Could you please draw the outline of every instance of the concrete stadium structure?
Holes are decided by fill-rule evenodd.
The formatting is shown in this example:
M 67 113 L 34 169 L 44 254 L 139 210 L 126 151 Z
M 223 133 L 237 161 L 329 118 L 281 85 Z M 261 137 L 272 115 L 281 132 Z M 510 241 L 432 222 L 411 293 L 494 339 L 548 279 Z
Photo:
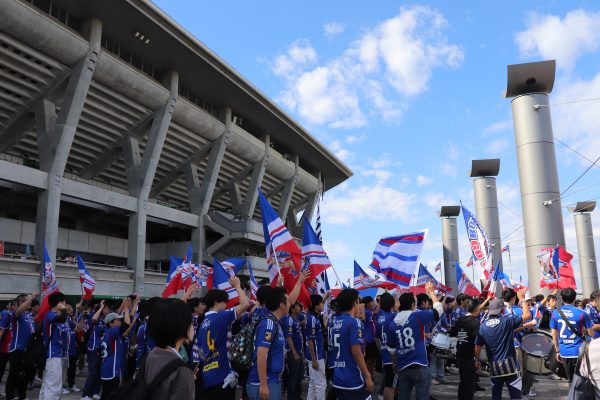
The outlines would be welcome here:
M 0 258 L 0 295 L 4 298 L 39 288 L 41 255 L 44 243 L 56 265 L 60 288 L 70 295 L 81 292 L 73 255 L 81 253 L 97 283 L 96 295 L 122 296 L 134 291 L 149 297 L 161 293 L 170 255 L 182 256 L 191 241 L 196 262 L 242 255 L 250 259 L 257 277 L 266 277 L 262 228 L 257 201 L 257 188 L 263 191 L 297 238 L 301 233 L 298 215 L 312 216 L 318 194 L 337 185 L 352 175 L 347 167 L 248 81 L 150 2 L 139 0 L 108 0 L 89 2 L 74 0 L 7 0 L 0 2 L 0 241 L 4 241 L 4 256 Z

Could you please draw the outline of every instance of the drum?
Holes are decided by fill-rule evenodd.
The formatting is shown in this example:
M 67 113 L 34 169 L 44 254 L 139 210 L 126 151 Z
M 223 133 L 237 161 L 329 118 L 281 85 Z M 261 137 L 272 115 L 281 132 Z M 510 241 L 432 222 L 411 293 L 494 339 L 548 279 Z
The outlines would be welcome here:
M 454 348 L 454 354 L 456 350 L 456 340 L 452 338 L 448 335 L 441 332 L 436 332 L 432 338 L 431 343 L 433 347 L 433 354 L 441 358 L 453 358 L 453 346 Z
M 537 332 L 527 334 L 522 337 L 521 347 L 524 352 L 523 357 L 523 362 L 524 366 L 527 371 L 537 375 L 548 375 L 553 373 L 545 367 L 544 360 L 549 354 L 553 347 L 551 334 L 544 331 L 535 331 Z

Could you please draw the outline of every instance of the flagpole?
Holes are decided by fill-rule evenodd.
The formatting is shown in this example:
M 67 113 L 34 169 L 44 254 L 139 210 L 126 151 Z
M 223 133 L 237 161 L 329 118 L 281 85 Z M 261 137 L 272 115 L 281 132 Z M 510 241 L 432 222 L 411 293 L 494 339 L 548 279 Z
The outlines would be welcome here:
M 277 253 L 274 247 L 274 246 L 272 239 L 270 243 L 271 245 L 274 257 L 274 259 L 278 269 L 279 281 L 279 285 L 282 286 L 283 286 L 284 282 L 283 281 L 283 276 L 278 261 Z
M 337 273 L 337 272 L 334 267 L 332 263 L 331 267 L 334 272 L 335 275 L 339 285 L 341 286 L 339 287 L 342 287 L 342 283 Z
M 508 250 L 509 264 L 509 271 L 511 280 L 513 279 L 512 274 L 512 266 L 511 255 L 510 246 Z

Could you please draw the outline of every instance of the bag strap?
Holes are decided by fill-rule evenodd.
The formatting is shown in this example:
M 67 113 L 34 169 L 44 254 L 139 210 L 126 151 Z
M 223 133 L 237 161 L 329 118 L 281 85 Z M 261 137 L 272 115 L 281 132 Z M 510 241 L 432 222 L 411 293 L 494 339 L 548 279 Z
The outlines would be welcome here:
M 256 321 L 256 322 L 253 327 L 253 336 L 255 339 L 256 335 L 256 329 L 259 323 L 264 320 L 270 320 L 274 323 L 275 329 L 275 333 L 273 337 L 273 341 L 277 336 L 279 328 L 279 324 L 277 320 L 274 318 L 270 316 L 265 316 L 260 318 Z
M 588 379 L 590 379 L 597 387 L 596 382 L 593 376 L 590 364 L 589 355 L 589 347 L 590 343 L 588 340 L 585 344 L 584 354 L 583 357 L 585 358 L 586 362 L 586 366 L 588 375 Z
M 584 336 L 577 331 L 571 324 L 569 320 L 566 318 L 561 309 L 557 308 L 556 310 L 557 310 L 561 317 L 566 323 L 569 328 L 578 338 L 583 339 L 584 339 Z
M 181 367 L 187 367 L 187 365 L 181 358 L 177 357 L 178 358 L 172 360 L 164 366 L 152 381 L 147 387 L 147 392 L 151 393 L 154 389 L 166 379 L 172 373 Z M 141 379 L 146 379 L 143 375 Z

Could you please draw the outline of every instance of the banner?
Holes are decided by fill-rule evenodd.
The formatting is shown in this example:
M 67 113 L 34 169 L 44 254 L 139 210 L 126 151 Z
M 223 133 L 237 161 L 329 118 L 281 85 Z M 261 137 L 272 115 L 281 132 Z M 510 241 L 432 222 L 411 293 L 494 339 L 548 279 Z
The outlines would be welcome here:
M 482 226 L 471 212 L 461 204 L 463 215 L 465 221 L 469 245 L 472 252 L 472 259 L 474 264 L 476 265 L 481 276 L 485 277 L 487 281 L 490 277 L 490 273 L 493 269 L 492 260 L 492 246 Z

